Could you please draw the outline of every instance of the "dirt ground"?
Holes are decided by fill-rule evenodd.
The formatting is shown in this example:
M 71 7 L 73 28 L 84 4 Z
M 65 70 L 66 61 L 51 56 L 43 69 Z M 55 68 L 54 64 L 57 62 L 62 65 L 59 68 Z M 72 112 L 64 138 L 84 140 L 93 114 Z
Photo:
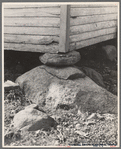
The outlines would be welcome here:
M 5 134 L 10 134 L 5 136 L 5 145 L 12 146 L 69 146 L 78 146 L 85 145 L 102 146 L 106 145 L 113 146 L 111 145 L 117 146 L 117 130 L 118 128 L 117 115 L 112 115 L 107 113 L 107 115 L 102 115 L 103 119 L 98 120 L 93 117 L 94 123 L 86 124 L 86 120 L 82 120 L 85 124 L 79 127 L 81 134 L 79 132 L 75 133 L 75 124 L 79 122 L 79 117 L 65 112 L 58 121 L 58 126 L 60 126 L 60 130 L 56 129 L 56 130 L 52 129 L 52 131 L 46 132 L 42 130 L 35 132 L 26 132 L 26 134 L 21 134 L 21 132 L 14 133 L 7 133 L 11 132 L 12 126 L 11 127 L 14 112 L 16 113 L 23 109 L 26 106 L 33 102 L 25 97 L 21 89 L 17 89 L 9 92 L 5 92 L 4 103 L 4 126 Z M 85 66 L 94 69 L 102 75 L 105 86 L 106 89 L 116 95 L 117 95 L 117 75 L 111 75 L 111 71 L 117 74 L 117 63 L 109 61 L 105 56 L 105 53 L 101 49 L 102 45 L 107 45 L 111 43 L 111 45 L 117 45 L 116 40 L 112 40 L 78 50 L 81 55 L 81 60 L 75 65 L 80 67 Z M 15 81 L 17 77 L 26 72 L 37 66 L 43 64 L 39 60 L 40 53 L 19 52 L 11 51 L 5 51 L 4 56 L 4 81 L 8 80 Z

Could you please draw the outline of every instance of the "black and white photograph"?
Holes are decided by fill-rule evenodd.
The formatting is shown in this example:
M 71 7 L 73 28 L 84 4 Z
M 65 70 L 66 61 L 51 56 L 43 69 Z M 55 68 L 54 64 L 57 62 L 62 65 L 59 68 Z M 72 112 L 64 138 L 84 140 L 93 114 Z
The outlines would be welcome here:
M 52 2 L 48 3 L 42 2 L 2 2 L 2 49 L 2 91 L 2 146 L 15 148 L 20 147 L 81 147 L 120 147 L 119 128 L 120 105 L 119 100 L 119 48 L 119 2 Z

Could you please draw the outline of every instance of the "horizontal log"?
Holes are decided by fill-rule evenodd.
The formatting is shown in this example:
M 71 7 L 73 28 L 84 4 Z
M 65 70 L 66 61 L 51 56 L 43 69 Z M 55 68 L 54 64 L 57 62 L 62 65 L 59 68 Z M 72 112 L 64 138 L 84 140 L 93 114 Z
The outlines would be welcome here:
M 116 29 L 114 26 L 113 28 L 109 28 L 95 31 L 83 33 L 82 34 L 70 36 L 70 43 L 75 42 L 82 41 L 80 40 L 85 40 L 91 38 L 97 37 L 98 36 L 105 35 L 113 33 L 116 33 Z
M 11 3 L 13 4 L 7 3 L 9 4 L 4 4 L 4 8 L 7 9 L 12 9 L 12 8 L 17 9 L 21 9 L 25 8 L 23 9 L 34 8 L 49 8 L 56 7 L 60 7 L 60 5 L 56 4 L 50 4 L 52 3 L 48 4 L 36 3 L 30 3 L 32 4 L 28 3 L 30 4 L 26 3 L 22 4 L 21 3 L 15 4 Z
M 71 43 L 70 46 L 70 51 L 75 50 L 88 46 L 101 42 L 111 39 L 115 38 L 116 37 L 115 33 L 112 33 L 112 34 L 101 36 L 94 38 L 93 38 L 86 40 L 74 43 Z
M 22 51 L 37 52 L 44 53 L 48 52 L 46 53 L 58 53 L 58 50 L 59 46 L 57 45 L 52 45 L 52 44 L 47 46 L 45 45 L 40 45 L 26 44 L 22 44 L 8 43 L 4 43 L 4 50 L 9 50 Z
M 106 3 L 94 3 L 90 4 L 92 3 L 88 4 L 81 4 L 75 5 L 71 5 L 71 8 L 93 8 L 100 7 L 98 8 L 103 7 L 117 7 L 118 5 L 118 3 L 117 2 L 113 3 L 115 2 L 111 3 L 107 2 L 109 3 L 104 2 Z
M 13 4 L 7 3 L 9 4 L 4 4 L 4 8 L 7 9 L 15 8 L 14 9 L 26 8 L 24 9 L 29 8 L 41 7 L 42 9 L 42 7 L 46 8 L 50 7 L 48 8 L 53 7 L 60 7 L 60 5 L 58 4 L 50 4 L 52 3 L 48 4 L 35 3 L 27 4 L 29 3 L 20 4 L 22 3 L 15 4 L 11 3 Z M 103 3 L 97 3 L 89 4 L 85 4 L 71 5 L 72 8 L 81 8 L 85 7 L 83 8 L 87 7 L 89 8 L 92 7 L 90 8 L 101 7 L 117 7 L 118 3 L 117 2 L 113 3 L 108 3 L 110 2 L 106 3 L 107 2 Z
M 46 44 L 44 45 L 50 44 L 54 42 L 60 43 L 59 42 L 59 37 L 55 36 L 37 36 L 23 35 L 17 35 L 5 34 L 4 37 L 4 42 L 7 43 L 16 43 L 31 44 L 39 44 L 37 45 Z
M 58 35 L 59 37 L 60 29 L 58 28 L 53 28 L 39 27 L 4 27 L 4 33 L 13 34 L 19 34 L 26 35 L 24 34 L 29 35 L 43 35 L 41 36 L 45 35 L 49 36 L 54 35 Z
M 102 22 L 89 24 L 77 26 L 74 26 L 70 27 L 70 35 L 75 35 L 90 31 L 94 31 L 107 28 L 112 27 L 116 27 L 117 23 L 117 21 L 104 21 L 106 22 Z
M 60 8 L 37 8 L 31 9 L 33 8 L 30 8 L 26 9 L 4 9 L 4 16 L 7 17 L 59 17 L 60 13 Z
M 99 22 L 111 20 L 116 20 L 117 18 L 117 14 L 115 13 L 116 14 L 112 14 L 100 15 L 86 16 L 85 16 L 74 18 L 70 18 L 70 26 L 74 26 L 79 25 L 91 23 Z
M 4 18 L 4 25 L 7 26 L 37 26 L 41 27 L 45 26 L 46 28 L 46 26 L 51 27 L 59 27 L 60 25 L 60 18 Z
M 87 15 L 93 15 L 100 14 L 98 15 L 104 14 L 117 13 L 118 10 L 117 7 L 107 7 L 103 8 L 72 8 L 70 9 L 70 13 L 71 17 L 75 17 Z

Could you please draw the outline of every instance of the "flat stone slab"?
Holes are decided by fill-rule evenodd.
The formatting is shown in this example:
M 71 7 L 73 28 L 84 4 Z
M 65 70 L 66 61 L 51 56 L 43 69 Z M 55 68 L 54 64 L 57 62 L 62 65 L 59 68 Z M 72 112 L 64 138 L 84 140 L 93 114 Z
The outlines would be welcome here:
M 51 67 L 53 66 L 49 67 L 51 66 L 42 65 L 41 68 L 45 69 L 46 71 L 54 76 L 55 76 L 61 79 L 66 79 L 64 80 L 69 79 L 73 79 L 71 80 L 79 78 L 84 78 L 86 75 L 80 70 L 74 67 Z
M 72 52 L 61 54 L 54 54 L 46 53 L 43 55 L 39 57 L 40 61 L 44 64 L 46 65 L 57 66 L 68 66 L 73 65 L 79 61 L 80 59 L 80 53 L 75 51 L 70 51 Z

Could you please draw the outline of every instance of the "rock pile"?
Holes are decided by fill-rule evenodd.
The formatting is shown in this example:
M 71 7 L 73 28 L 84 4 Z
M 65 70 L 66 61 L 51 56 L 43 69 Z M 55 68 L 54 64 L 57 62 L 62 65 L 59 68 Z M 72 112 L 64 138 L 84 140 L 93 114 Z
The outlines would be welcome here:
M 67 110 L 76 109 L 75 113 L 76 112 L 81 111 L 80 113 L 88 112 L 93 113 L 93 112 L 106 113 L 117 113 L 117 97 L 103 88 L 98 85 L 91 79 L 84 74 L 88 73 L 87 68 L 79 69 L 73 65 L 80 60 L 80 52 L 73 51 L 65 54 L 50 54 L 46 53 L 40 57 L 40 60 L 44 65 L 35 68 L 18 77 L 16 81 L 24 91 L 27 97 L 33 101 L 37 106 L 23 110 L 16 114 L 15 118 L 14 116 L 15 129 L 19 129 L 25 127 L 26 124 L 27 128 L 32 131 L 38 129 L 44 128 L 44 124 L 43 120 L 47 122 L 49 128 L 55 124 L 54 120 L 51 116 L 55 114 L 58 109 Z M 104 85 L 98 80 L 102 79 L 97 73 L 97 79 L 99 84 Z M 91 70 L 91 74 L 96 73 Z M 50 118 L 53 121 L 50 124 Z

